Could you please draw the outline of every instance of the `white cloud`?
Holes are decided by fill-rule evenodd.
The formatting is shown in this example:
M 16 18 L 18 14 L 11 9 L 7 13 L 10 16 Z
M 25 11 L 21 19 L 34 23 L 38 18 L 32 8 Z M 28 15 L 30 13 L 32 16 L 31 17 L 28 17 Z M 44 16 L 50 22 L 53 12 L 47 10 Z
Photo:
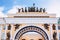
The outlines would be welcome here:
M 11 13 L 16 14 L 18 12 L 18 8 L 22 8 L 23 6 L 16 5 L 14 6 L 6 13 L 11 14 L 13 14 Z
M 0 17 L 6 17 L 8 16 L 3 13 L 4 7 L 0 7 Z
M 57 14 L 57 17 L 60 17 L 60 1 L 58 0 L 49 0 L 49 5 L 47 7 L 47 12 L 51 14 L 51 13 L 54 14 L 52 13 Z M 16 5 L 12 7 L 13 8 L 9 10 L 8 13 L 13 14 L 11 13 L 16 13 L 18 11 L 17 8 L 21 8 L 23 6 Z M 24 4 L 23 8 L 25 6 Z
M 47 12 L 49 13 L 53 13 L 57 14 L 57 17 L 60 17 L 60 1 L 58 0 L 51 0 L 49 6 L 47 8 Z

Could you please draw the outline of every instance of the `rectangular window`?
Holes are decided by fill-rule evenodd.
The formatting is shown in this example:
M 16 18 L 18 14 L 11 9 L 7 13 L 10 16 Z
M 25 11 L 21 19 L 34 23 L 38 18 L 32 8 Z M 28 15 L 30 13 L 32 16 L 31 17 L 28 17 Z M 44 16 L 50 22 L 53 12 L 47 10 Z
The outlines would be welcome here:
M 60 30 L 60 26 L 58 26 L 59 31 Z
M 1 31 L 1 26 L 0 29 Z
M 60 40 L 60 32 L 59 34 L 59 40 Z
M 6 37 L 5 32 L 2 32 L 1 39 L 2 40 L 7 40 L 5 39 Z
M 3 30 L 6 30 L 6 26 L 5 27 L 4 25 Z

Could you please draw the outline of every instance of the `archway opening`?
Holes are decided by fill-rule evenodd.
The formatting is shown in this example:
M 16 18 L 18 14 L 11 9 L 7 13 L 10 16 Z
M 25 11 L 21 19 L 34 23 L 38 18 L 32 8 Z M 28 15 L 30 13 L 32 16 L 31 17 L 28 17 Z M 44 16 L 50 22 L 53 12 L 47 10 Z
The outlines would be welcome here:
M 35 32 L 29 32 L 25 33 L 25 34 L 21 36 L 19 40 L 44 40 L 44 37 L 41 35 Z
M 42 29 L 40 27 L 32 26 L 27 26 L 23 28 L 18 31 L 15 36 L 14 40 L 20 40 L 21 37 L 25 34 L 29 32 L 35 32 L 39 34 L 41 35 L 39 36 L 42 36 L 44 40 L 49 40 L 47 33 Z M 26 39 L 21 39 L 24 40 Z M 32 38 L 31 40 L 33 40 Z M 39 40 L 41 40 L 40 38 Z

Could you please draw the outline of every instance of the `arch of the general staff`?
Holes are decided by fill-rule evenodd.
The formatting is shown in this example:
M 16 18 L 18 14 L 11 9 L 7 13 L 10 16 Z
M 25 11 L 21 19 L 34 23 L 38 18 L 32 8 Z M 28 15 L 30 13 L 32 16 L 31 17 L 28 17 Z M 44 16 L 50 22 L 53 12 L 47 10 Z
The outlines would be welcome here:
M 27 26 L 22 28 L 16 33 L 16 34 L 14 38 L 12 39 L 15 40 L 20 40 L 20 37 L 24 35 L 26 33 L 31 32 L 35 32 L 41 35 L 44 39 L 45 40 L 49 40 L 49 38 L 47 34 L 44 30 L 39 27 L 35 26 Z
M 44 24 L 44 23 L 47 23 L 50 24 L 51 23 L 51 24 L 57 23 L 57 19 L 56 18 L 5 18 L 3 19 L 4 18 L 0 19 L 0 24 L 6 23 L 5 22 L 8 23 L 6 24 L 7 25 L 7 24 L 12 24 L 13 25 L 13 24 L 17 24 L 18 23 L 18 24 L 22 24 L 22 23 L 39 23 L 40 24 L 42 23 Z M 19 31 L 16 34 L 13 39 L 16 39 L 16 37 L 19 39 L 21 35 L 22 36 L 24 34 L 29 32 L 32 32 L 32 31 L 37 33 L 44 37 L 44 39 L 48 40 L 49 38 L 51 39 L 50 37 L 48 37 L 49 34 L 47 35 L 47 37 L 45 38 L 46 35 L 45 36 L 42 34 L 42 31 L 44 34 L 47 34 L 46 31 L 41 28 L 40 28 L 38 26 L 36 27 L 36 26 L 33 26 L 31 27 L 31 26 L 29 26 L 28 27 L 27 26 L 21 29 L 19 29 Z M 32 28 L 31 30 L 29 29 L 29 30 L 25 30 L 25 32 L 23 31 L 22 34 L 20 32 L 25 29 Z M 40 33 L 39 31 L 41 31 Z M 38 30 L 35 29 L 38 29 Z M 6 19 L 4 20 L 4 19 Z M 26 21 L 26 20 L 28 20 Z M 31 21 L 31 20 L 33 20 Z M 38 31 L 38 30 L 40 30 Z M 37 21 L 38 20 L 38 21 Z M 52 29 L 52 28 L 51 28 Z M 51 31 L 51 30 L 50 30 Z M 18 35 L 19 35 L 19 36 Z M 18 36 L 18 37 L 17 36 Z M 46 39 L 47 38 L 47 39 Z

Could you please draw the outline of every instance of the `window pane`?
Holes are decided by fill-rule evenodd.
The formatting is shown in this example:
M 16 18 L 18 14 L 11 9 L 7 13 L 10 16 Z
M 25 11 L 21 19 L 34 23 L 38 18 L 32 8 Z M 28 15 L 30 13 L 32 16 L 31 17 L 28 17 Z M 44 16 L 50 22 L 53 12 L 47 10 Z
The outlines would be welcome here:
M 4 26 L 3 29 L 4 31 L 6 28 L 6 26 Z
M 5 40 L 6 36 L 5 38 L 5 32 L 2 32 L 1 39 L 4 40 Z
M 60 32 L 59 34 L 59 40 L 60 40 Z
M 60 26 L 58 26 L 59 31 L 60 30 Z

